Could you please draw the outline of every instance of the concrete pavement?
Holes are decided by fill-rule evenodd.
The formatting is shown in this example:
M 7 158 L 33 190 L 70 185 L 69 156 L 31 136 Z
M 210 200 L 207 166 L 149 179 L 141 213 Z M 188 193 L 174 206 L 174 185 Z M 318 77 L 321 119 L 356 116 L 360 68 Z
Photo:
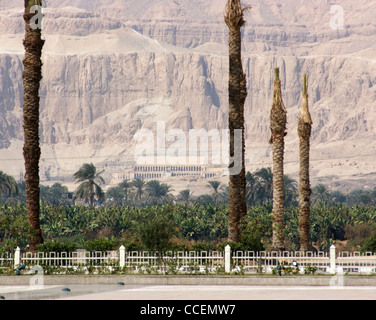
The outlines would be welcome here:
M 313 287 L 303 286 L 214 286 L 201 286 L 171 285 L 169 286 L 145 286 L 137 288 L 127 288 L 120 290 L 111 291 L 96 293 L 91 293 L 80 295 L 67 295 L 58 299 L 71 300 L 163 300 L 167 301 L 174 300 L 184 300 L 188 301 L 193 300 L 271 300 L 376 300 L 376 287 L 325 287 L 317 286 Z
M 120 276 L 43 276 L 43 285 L 31 281 L 32 276 L 23 275 L 19 276 L 0 276 L 0 296 L 7 300 L 158 300 L 376 300 L 376 276 L 371 276 L 239 276 Z

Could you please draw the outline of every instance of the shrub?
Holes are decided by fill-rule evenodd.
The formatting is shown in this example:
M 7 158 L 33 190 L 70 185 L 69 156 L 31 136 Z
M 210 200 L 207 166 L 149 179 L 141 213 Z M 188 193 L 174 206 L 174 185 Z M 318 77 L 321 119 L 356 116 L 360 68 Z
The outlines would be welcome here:
M 244 222 L 242 228 L 241 239 L 242 249 L 245 251 L 260 251 L 264 250 L 264 246 L 262 242 L 261 237 L 260 227 L 257 219 L 252 219 L 254 220 Z
M 116 241 L 113 239 L 104 238 L 102 239 L 97 239 L 90 241 L 86 241 L 84 244 L 84 249 L 86 249 L 88 251 L 102 251 L 102 252 L 114 250 L 116 249 Z
M 139 224 L 138 223 L 137 230 L 138 234 L 141 241 L 147 250 L 160 252 L 164 251 L 169 250 L 172 244 L 171 242 L 174 237 L 178 235 L 177 226 L 173 214 L 173 210 L 172 206 L 168 205 L 169 206 L 154 207 L 150 208 L 150 210 L 144 213 Z
M 346 239 L 350 239 L 355 241 L 356 244 L 360 244 L 363 240 L 372 235 L 372 228 L 369 224 L 361 223 L 351 226 L 353 225 L 346 225 L 345 228 L 345 235 Z
M 314 273 L 318 270 L 317 269 L 316 267 L 311 265 L 312 264 L 307 264 L 304 269 L 304 274 L 312 274 L 310 275 L 316 274 Z
M 361 249 L 362 252 L 370 251 L 372 252 L 376 252 L 376 234 L 374 234 L 368 237 L 362 242 Z
M 229 245 L 231 247 L 231 251 L 243 251 L 243 245 L 242 243 L 238 243 L 230 241 L 225 241 L 223 242 L 219 243 L 217 247 L 219 251 L 224 251 L 226 246 Z
M 41 252 L 71 252 L 77 249 L 77 243 L 73 242 L 66 242 L 54 241 L 50 241 L 44 243 L 37 246 L 37 250 Z
M 214 244 L 205 242 L 198 242 L 192 245 L 192 251 L 198 251 L 196 252 L 205 251 L 211 251 L 216 250 L 216 246 Z
M 134 242 L 131 242 L 122 244 L 125 248 L 125 251 L 141 251 L 142 249 L 142 245 L 138 243 Z

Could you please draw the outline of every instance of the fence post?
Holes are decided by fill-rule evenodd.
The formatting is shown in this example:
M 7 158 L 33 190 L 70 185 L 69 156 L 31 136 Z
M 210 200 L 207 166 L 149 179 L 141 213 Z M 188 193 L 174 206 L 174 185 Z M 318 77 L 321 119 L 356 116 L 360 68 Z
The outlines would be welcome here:
M 334 243 L 330 248 L 330 272 L 332 273 L 336 273 L 336 249 L 334 245 Z
M 124 267 L 125 265 L 125 248 L 122 244 L 119 249 L 120 253 L 119 254 L 119 265 L 120 267 Z
M 228 273 L 230 272 L 231 260 L 231 248 L 228 244 L 225 248 L 225 255 L 224 259 L 225 267 L 225 272 Z
M 18 246 L 15 251 L 14 258 L 14 267 L 17 268 L 21 263 L 21 254 L 20 249 Z

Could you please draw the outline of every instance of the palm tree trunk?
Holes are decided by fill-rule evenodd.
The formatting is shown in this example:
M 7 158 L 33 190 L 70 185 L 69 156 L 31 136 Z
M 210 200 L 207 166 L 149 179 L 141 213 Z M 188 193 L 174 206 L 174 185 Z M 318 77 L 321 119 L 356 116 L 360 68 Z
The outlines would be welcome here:
M 299 223 L 300 245 L 300 251 L 309 251 L 309 239 L 310 199 L 311 191 L 310 184 L 309 165 L 310 143 L 312 120 L 309 112 L 308 105 L 307 78 L 304 73 L 303 82 L 303 88 L 302 99 L 301 114 L 298 123 L 298 132 L 300 143 L 300 167 L 299 180 L 300 178 L 299 187 Z
M 229 29 L 229 120 L 230 142 L 230 157 L 240 156 L 234 153 L 236 152 L 234 137 L 236 128 L 242 130 L 241 153 L 241 171 L 237 174 L 231 174 L 231 169 L 232 165 L 229 166 L 230 171 L 229 180 L 229 206 L 228 220 L 229 224 L 228 229 L 228 241 L 240 242 L 240 236 L 239 223 L 241 218 L 245 216 L 247 212 L 246 207 L 246 190 L 245 167 L 244 155 L 245 153 L 244 130 L 244 103 L 247 95 L 246 80 L 245 75 L 243 72 L 241 56 L 241 29 L 245 23 L 243 16 L 244 11 L 249 8 L 242 8 L 239 0 L 228 0 L 225 12 L 225 21 Z
M 23 73 L 24 97 L 23 112 L 24 144 L 23 151 L 25 166 L 26 197 L 28 217 L 31 227 L 29 247 L 30 251 L 35 251 L 37 244 L 43 243 L 43 239 L 40 226 L 40 221 L 39 217 L 40 209 L 39 198 L 40 194 L 39 185 L 39 161 L 41 152 L 39 142 L 39 92 L 40 82 L 42 78 L 42 64 L 41 57 L 44 40 L 41 39 L 41 30 L 37 28 L 35 29 L 31 27 L 30 22 L 34 14 L 30 14 L 30 7 L 29 0 L 25 0 L 25 10 L 24 14 L 25 28 L 25 38 L 23 42 L 25 50 L 25 57 L 23 61 L 24 70 Z
M 273 208 L 272 210 L 273 222 L 272 250 L 284 250 L 284 167 L 284 138 L 286 134 L 287 112 L 282 99 L 281 84 L 279 77 L 279 69 L 275 68 L 275 77 L 273 95 L 273 104 L 271 109 L 270 118 L 271 138 L 270 143 L 272 143 L 273 163 Z

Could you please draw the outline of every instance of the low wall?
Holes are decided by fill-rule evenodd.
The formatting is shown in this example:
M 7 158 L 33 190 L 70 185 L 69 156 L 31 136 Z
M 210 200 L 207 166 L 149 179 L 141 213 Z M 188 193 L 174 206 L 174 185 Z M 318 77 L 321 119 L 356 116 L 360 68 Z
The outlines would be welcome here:
M 128 275 L 115 275 L 111 276 L 105 275 L 102 276 L 98 275 L 62 275 L 54 275 L 50 276 L 44 276 L 44 285 L 102 285 L 116 284 L 121 281 L 126 285 L 233 285 L 246 285 L 253 286 L 257 285 L 272 286 L 329 286 L 333 285 L 356 286 L 376 286 L 376 276 L 329 276 L 331 275 L 323 276 L 258 276 L 186 276 L 148 276 L 142 275 L 138 276 Z M 5 276 L 0 276 L 0 285 L 28 285 L 32 276 L 28 275 L 12 276 Z

